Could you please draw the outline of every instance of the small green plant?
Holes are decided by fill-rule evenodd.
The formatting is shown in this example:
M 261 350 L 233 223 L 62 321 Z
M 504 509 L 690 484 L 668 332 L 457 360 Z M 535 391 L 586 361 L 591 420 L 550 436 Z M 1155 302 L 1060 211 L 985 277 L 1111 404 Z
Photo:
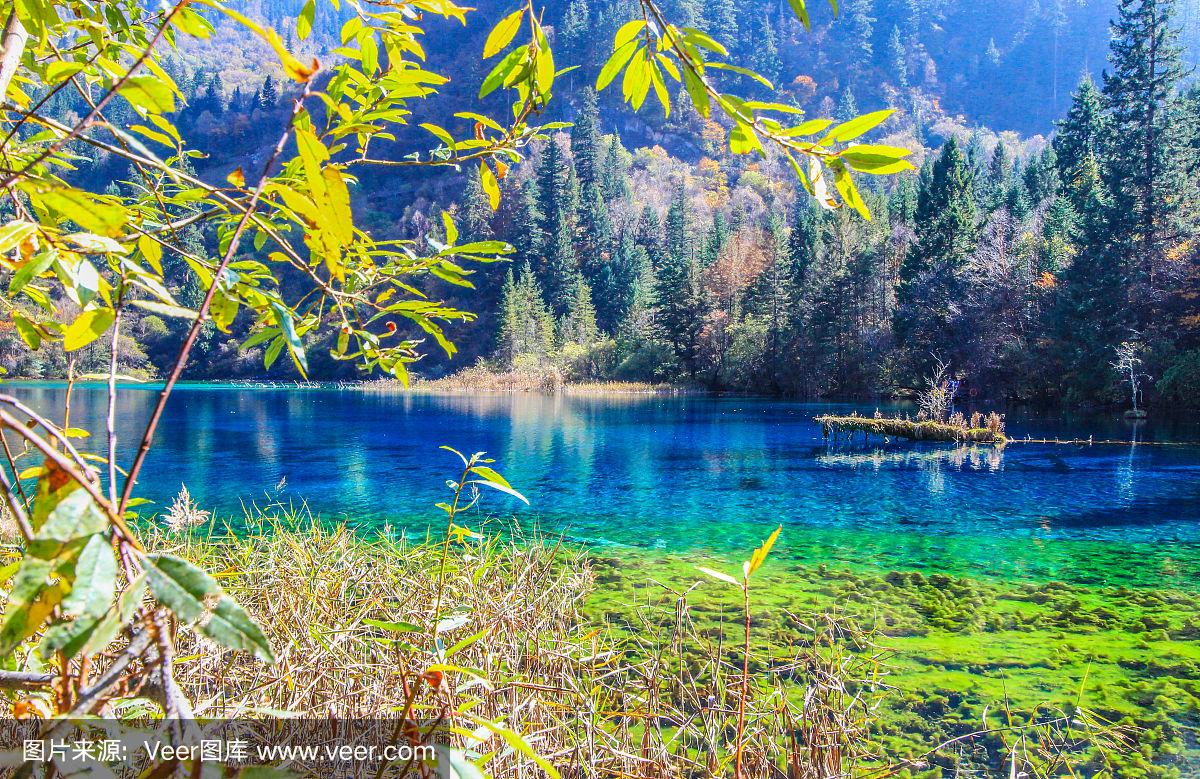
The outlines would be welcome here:
M 741 589 L 743 601 L 743 615 L 744 637 L 742 657 L 743 662 L 740 694 L 738 698 L 738 716 L 735 743 L 734 774 L 736 779 L 742 778 L 746 702 L 749 696 L 751 640 L 750 579 L 765 561 L 781 532 L 781 524 L 751 555 L 743 564 L 741 580 L 710 568 L 699 566 L 700 571 L 714 578 L 731 584 Z

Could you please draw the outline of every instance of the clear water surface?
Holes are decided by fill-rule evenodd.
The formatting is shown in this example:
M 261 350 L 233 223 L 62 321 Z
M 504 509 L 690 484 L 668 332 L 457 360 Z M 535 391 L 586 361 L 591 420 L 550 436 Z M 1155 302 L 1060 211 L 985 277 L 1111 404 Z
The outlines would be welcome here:
M 270 389 L 184 384 L 168 405 L 138 492 L 164 507 L 185 483 L 200 505 L 236 519 L 248 504 L 303 503 L 325 520 L 420 530 L 443 517 L 432 505 L 446 496 L 445 480 L 456 476 L 458 460 L 439 446 L 488 453 L 532 506 L 495 492 L 484 496 L 481 513 L 506 516 L 595 545 L 631 546 L 685 553 L 740 555 L 782 522 L 785 528 L 778 552 L 806 562 L 1113 584 L 1200 584 L 1200 446 L 1056 445 L 1014 443 L 1003 450 L 928 444 L 830 444 L 811 417 L 830 410 L 874 411 L 871 405 L 811 404 L 764 399 L 648 396 L 418 395 L 332 388 Z M 1151 420 L 1135 427 L 1116 416 L 1070 419 L 1009 415 L 1009 433 L 1016 436 L 1200 442 L 1200 426 Z M 143 384 L 118 391 L 118 437 L 121 462 L 127 465 L 159 388 Z M 101 431 L 106 396 L 102 386 L 84 386 L 74 390 L 71 424 Z M 5 388 L 39 410 L 61 419 L 64 385 L 9 383 Z

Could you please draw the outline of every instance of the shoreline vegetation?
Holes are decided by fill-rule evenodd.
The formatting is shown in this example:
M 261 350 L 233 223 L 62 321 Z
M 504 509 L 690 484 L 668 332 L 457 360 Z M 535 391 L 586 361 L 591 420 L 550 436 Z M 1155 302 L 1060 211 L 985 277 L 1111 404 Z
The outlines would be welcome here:
M 930 441 L 954 443 L 983 443 L 1004 446 L 1009 441 L 1004 432 L 1004 421 L 1002 416 L 993 412 L 985 417 L 977 411 L 968 418 L 961 414 L 956 414 L 943 421 L 917 418 L 884 417 L 877 411 L 874 417 L 863 417 L 855 413 L 848 416 L 824 415 L 816 417 L 814 421 L 821 426 L 824 437 L 838 439 L 844 436 L 852 440 L 855 433 L 862 433 L 865 441 L 871 436 L 877 436 L 885 439 L 902 438 L 912 441 Z
M 403 703 L 414 720 L 444 718 L 470 732 L 482 718 L 527 736 L 529 750 L 502 748 L 506 739 L 494 732 L 476 749 L 497 752 L 488 773 L 509 776 L 525 765 L 589 766 L 589 772 L 631 775 L 717 775 L 730 769 L 736 742 L 743 744 L 744 776 L 764 776 L 782 764 L 803 777 L 833 775 L 935 779 L 956 775 L 1008 775 L 1012 742 L 1026 741 L 1038 776 L 1054 776 L 1069 763 L 1079 774 L 1164 779 L 1200 759 L 1187 745 L 1187 723 L 1200 715 L 1200 610 L 1190 593 L 1136 588 L 991 581 L 910 571 L 868 572 L 773 560 L 755 573 L 747 595 L 697 570 L 696 562 L 731 571 L 731 561 L 633 550 L 594 552 L 539 534 L 459 532 L 451 542 L 325 526 L 311 517 L 267 511 L 230 530 L 203 513 L 176 512 L 173 529 L 149 526 L 146 545 L 222 573 L 222 585 L 261 626 L 280 656 L 276 666 L 266 667 L 244 654 L 208 647 L 192 631 L 180 631 L 177 650 L 179 683 L 205 717 L 244 716 L 274 709 L 337 718 L 381 716 Z M 430 624 L 436 600 L 455 605 L 450 615 Z M 748 689 L 742 690 L 742 663 L 750 672 Z M 745 709 L 741 739 L 735 713 Z

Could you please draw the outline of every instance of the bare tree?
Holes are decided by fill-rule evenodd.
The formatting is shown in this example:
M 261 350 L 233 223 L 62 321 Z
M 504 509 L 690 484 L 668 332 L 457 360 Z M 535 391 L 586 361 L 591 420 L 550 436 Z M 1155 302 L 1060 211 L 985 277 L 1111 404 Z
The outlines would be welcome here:
M 1138 417 L 1144 416 L 1145 412 L 1139 408 L 1139 397 L 1141 397 L 1143 382 L 1151 378 L 1150 374 L 1143 372 L 1141 369 L 1144 362 L 1143 357 L 1146 348 L 1135 331 L 1132 338 L 1121 343 L 1116 350 L 1116 360 L 1111 363 L 1111 367 L 1121 375 L 1124 382 L 1128 383 L 1131 393 L 1132 409 L 1128 415 Z

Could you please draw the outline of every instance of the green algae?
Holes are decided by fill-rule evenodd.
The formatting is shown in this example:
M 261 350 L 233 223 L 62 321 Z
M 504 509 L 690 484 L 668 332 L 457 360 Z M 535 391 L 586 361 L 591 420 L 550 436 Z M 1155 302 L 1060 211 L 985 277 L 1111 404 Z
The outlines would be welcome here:
M 889 681 L 897 689 L 880 713 L 879 736 L 891 755 L 918 755 L 939 742 L 980 729 L 985 710 L 1003 704 L 1015 711 L 1031 711 L 1039 707 L 1085 708 L 1108 720 L 1139 728 L 1135 746 L 1115 757 L 1119 777 L 1186 777 L 1200 769 L 1194 726 L 1200 719 L 1200 608 L 1195 589 L 1086 585 L 898 570 L 889 571 L 807 564 L 793 558 L 768 561 L 753 583 L 754 634 L 761 649 L 782 646 L 789 640 L 791 615 L 828 611 L 840 613 L 879 630 L 879 644 L 893 651 Z M 612 625 L 618 632 L 635 630 L 634 611 L 645 606 L 662 607 L 667 617 L 680 593 L 701 582 L 687 597 L 699 634 L 733 643 L 740 629 L 738 591 L 697 572 L 696 564 L 736 571 L 732 560 L 626 551 L 614 556 L 592 558 L 598 584 L 588 603 L 589 617 Z M 943 767 L 932 766 L 926 775 L 938 776 Z

